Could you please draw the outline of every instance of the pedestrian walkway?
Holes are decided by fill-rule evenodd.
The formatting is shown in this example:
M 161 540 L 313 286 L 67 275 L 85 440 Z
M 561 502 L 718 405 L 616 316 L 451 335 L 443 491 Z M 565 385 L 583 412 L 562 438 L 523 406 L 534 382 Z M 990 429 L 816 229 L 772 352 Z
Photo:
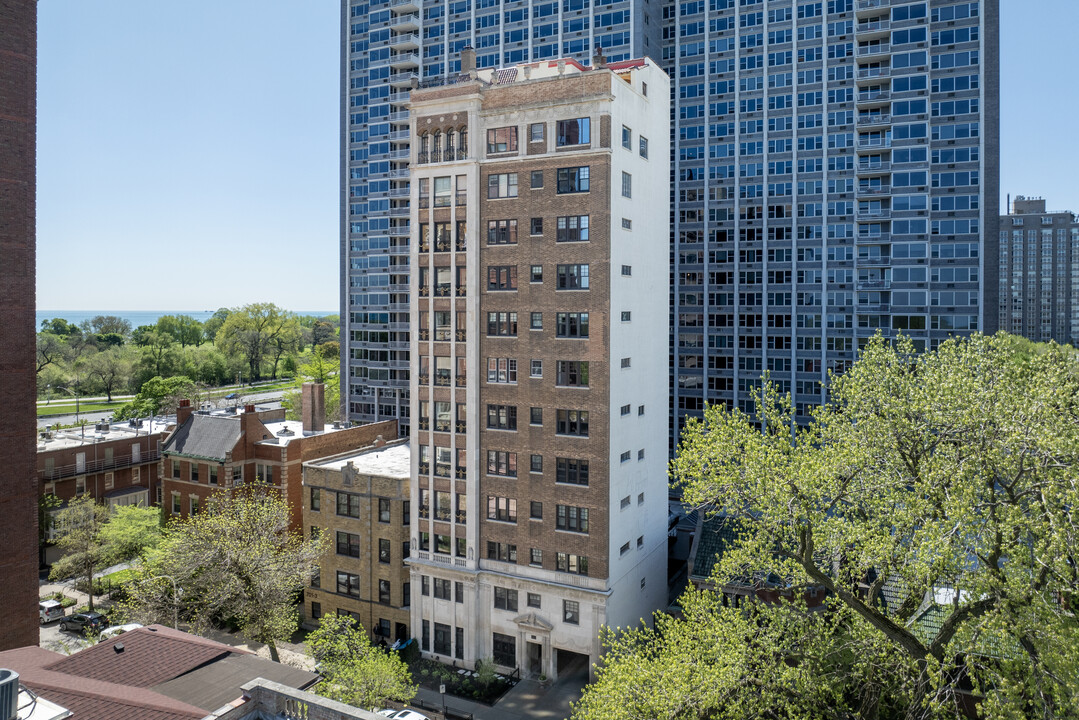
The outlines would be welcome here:
M 452 711 L 465 714 L 472 713 L 475 720 L 531 720 L 535 719 L 564 720 L 571 716 L 571 702 L 578 700 L 587 681 L 587 674 L 576 673 L 560 679 L 549 685 L 544 685 L 532 680 L 523 680 L 505 694 L 493 707 L 449 695 L 445 699 L 446 706 Z M 439 693 L 420 686 L 416 697 L 428 706 L 442 707 L 443 699 Z

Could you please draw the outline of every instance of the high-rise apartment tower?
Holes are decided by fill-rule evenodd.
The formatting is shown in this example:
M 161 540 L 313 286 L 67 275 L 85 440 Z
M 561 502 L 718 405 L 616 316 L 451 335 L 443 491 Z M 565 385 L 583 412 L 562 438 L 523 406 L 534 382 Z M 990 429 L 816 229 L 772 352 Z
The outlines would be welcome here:
M 694 0 L 659 4 L 570 0 L 554 2 L 456 2 L 363 4 L 345 1 L 343 190 L 343 312 L 347 333 L 342 366 L 352 418 L 372 420 L 407 407 L 406 267 L 408 145 L 403 104 L 412 85 L 456 75 L 456 50 L 468 43 L 477 49 L 480 68 L 569 54 L 586 64 L 589 46 L 601 44 L 612 59 L 630 54 L 655 56 L 672 79 L 671 244 L 670 449 L 686 417 L 698 414 L 708 402 L 747 407 L 764 371 L 794 398 L 800 411 L 825 398 L 827 373 L 852 364 L 860 344 L 875 333 L 908 333 L 919 346 L 932 347 L 950 334 L 998 328 L 998 0 Z
M 553 678 L 571 662 L 598 661 L 600 627 L 635 625 L 666 604 L 667 490 L 666 474 L 668 291 L 668 77 L 648 59 L 583 66 L 572 60 L 543 61 L 497 70 L 473 71 L 474 51 L 465 49 L 462 73 L 447 84 L 411 93 L 412 363 L 410 390 L 413 430 L 411 591 L 412 625 L 423 652 L 447 661 L 492 658 L 500 667 Z
M 1046 211 L 1046 200 L 1016 195 L 1007 215 L 1000 217 L 999 243 L 1000 329 L 1035 341 L 1077 344 L 1079 340 L 1079 219 L 1070 211 Z

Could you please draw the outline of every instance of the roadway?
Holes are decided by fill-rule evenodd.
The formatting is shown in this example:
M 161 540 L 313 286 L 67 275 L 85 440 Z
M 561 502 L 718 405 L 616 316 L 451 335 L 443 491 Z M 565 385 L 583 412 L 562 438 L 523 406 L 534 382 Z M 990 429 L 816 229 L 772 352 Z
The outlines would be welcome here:
M 237 400 L 227 400 L 219 398 L 209 403 L 214 407 L 222 408 L 231 406 L 235 403 L 241 405 L 254 403 L 265 409 L 275 409 L 281 407 L 281 401 L 284 391 L 278 390 L 260 393 L 241 394 Z M 61 424 L 70 425 L 76 422 L 76 417 L 74 413 L 65 415 L 42 417 L 38 418 L 37 426 L 39 430 L 51 425 Z M 79 419 L 84 419 L 91 425 L 112 418 L 112 410 L 107 411 L 83 412 L 79 413 Z

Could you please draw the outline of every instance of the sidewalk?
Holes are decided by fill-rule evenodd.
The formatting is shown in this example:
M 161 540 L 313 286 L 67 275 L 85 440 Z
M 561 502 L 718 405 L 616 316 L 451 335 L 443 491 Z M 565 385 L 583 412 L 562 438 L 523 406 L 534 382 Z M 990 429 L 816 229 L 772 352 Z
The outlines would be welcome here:
M 547 718 L 551 720 L 566 720 L 572 712 L 570 703 L 579 699 L 586 680 L 584 676 L 574 675 L 568 678 L 559 680 L 546 687 L 532 680 L 522 680 L 502 697 L 493 707 L 449 695 L 444 699 L 448 708 L 459 712 L 472 713 L 475 720 L 529 720 L 537 718 Z M 442 707 L 442 696 L 438 693 L 420 686 L 416 697 L 431 706 Z

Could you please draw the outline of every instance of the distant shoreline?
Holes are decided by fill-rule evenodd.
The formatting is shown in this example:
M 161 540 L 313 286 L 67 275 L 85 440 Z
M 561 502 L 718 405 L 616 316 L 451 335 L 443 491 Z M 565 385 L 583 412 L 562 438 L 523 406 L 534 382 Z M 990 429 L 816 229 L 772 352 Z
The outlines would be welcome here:
M 214 315 L 216 310 L 191 311 L 187 310 L 135 311 L 102 310 L 36 310 L 36 329 L 40 329 L 42 321 L 55 318 L 63 318 L 69 322 L 77 325 L 98 315 L 110 315 L 119 317 L 129 321 L 133 328 L 143 325 L 154 325 L 161 316 L 168 315 L 187 315 L 203 323 Z M 318 311 L 294 311 L 297 316 L 304 316 L 308 315 L 319 317 L 338 314 L 340 310 Z

